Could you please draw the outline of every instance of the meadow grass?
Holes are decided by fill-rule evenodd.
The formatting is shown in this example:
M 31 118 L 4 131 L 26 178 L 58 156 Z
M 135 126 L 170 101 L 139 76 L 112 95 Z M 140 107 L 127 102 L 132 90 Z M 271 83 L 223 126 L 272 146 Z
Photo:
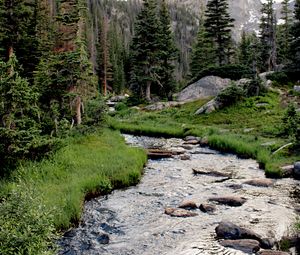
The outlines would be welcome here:
M 195 115 L 195 112 L 205 103 L 210 99 L 200 100 L 183 105 L 152 112 L 142 111 L 138 111 L 134 109 L 123 109 L 112 114 L 107 121 L 110 127 L 129 133 L 144 135 L 170 137 L 183 137 L 190 135 L 208 138 L 209 146 L 221 151 L 234 153 L 242 157 L 252 158 L 257 160 L 262 168 L 264 168 L 268 177 L 278 178 L 282 175 L 280 167 L 294 162 L 300 156 L 299 153 L 292 154 L 285 150 L 275 155 L 271 153 L 289 141 L 288 138 L 281 137 L 282 118 L 284 113 L 284 109 L 281 105 L 281 100 L 280 95 L 275 92 L 269 92 L 262 96 L 248 98 L 234 105 L 209 114 Z
M 126 147 L 124 140 L 118 131 L 106 130 L 97 133 L 82 137 L 70 139 L 69 144 L 55 153 L 51 159 L 46 159 L 40 162 L 29 162 L 22 166 L 7 180 L 0 181 L 0 197 L 2 201 L 0 208 L 2 215 L 0 215 L 0 226 L 2 227 L 12 211 L 3 210 L 16 200 L 12 194 L 20 194 L 20 204 L 35 204 L 31 201 L 40 201 L 38 206 L 32 206 L 30 213 L 21 206 L 21 208 L 16 208 L 13 215 L 19 215 L 9 224 L 5 224 L 6 228 L 0 230 L 7 235 L 0 235 L 0 243 L 5 245 L 1 245 L 0 254 L 18 254 L 16 239 L 11 237 L 17 235 L 14 233 L 23 233 L 19 238 L 24 245 L 24 250 L 19 254 L 44 254 L 39 250 L 41 246 L 45 248 L 48 245 L 40 245 L 39 249 L 35 248 L 36 243 L 33 239 L 39 234 L 31 233 L 28 229 L 35 229 L 34 225 L 37 219 L 33 218 L 40 214 L 40 207 L 44 211 L 52 213 L 44 216 L 44 221 L 45 229 L 51 229 L 50 225 L 54 226 L 56 230 L 66 229 L 79 222 L 84 200 L 99 195 L 109 193 L 112 189 L 130 186 L 136 184 L 140 179 L 142 174 L 142 170 L 147 158 L 145 153 L 142 149 Z M 45 236 L 37 241 L 42 244 L 45 243 L 48 237 Z M 17 229 L 13 227 L 14 222 L 21 222 Z M 24 215 L 28 215 L 29 219 L 22 224 Z M 8 245 L 16 249 L 8 253 Z M 19 211 L 25 211 L 20 215 Z

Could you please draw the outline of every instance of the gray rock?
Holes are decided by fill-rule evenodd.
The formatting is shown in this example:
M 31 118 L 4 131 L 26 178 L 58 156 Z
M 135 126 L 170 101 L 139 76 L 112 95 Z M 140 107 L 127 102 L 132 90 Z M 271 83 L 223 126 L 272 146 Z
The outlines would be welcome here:
M 184 104 L 184 102 L 178 102 L 170 101 L 168 102 L 158 102 L 147 106 L 143 108 L 144 110 L 151 111 L 158 111 L 162 110 L 166 108 L 178 106 Z
M 190 141 L 194 141 L 195 140 L 199 141 L 201 140 L 197 137 L 193 136 L 186 136 L 184 139 L 184 141 L 187 141 L 185 142 Z
M 293 174 L 294 178 L 299 179 L 300 179 L 300 160 L 298 163 L 297 161 L 294 165 Z
M 97 237 L 97 242 L 101 244 L 108 244 L 110 240 L 109 237 L 109 235 L 105 234 L 103 234 Z
M 295 165 L 289 165 L 281 167 L 281 171 L 283 179 L 284 178 L 289 178 L 293 176 L 294 166 Z
M 244 239 L 240 240 L 224 240 L 220 241 L 220 244 L 225 247 L 234 248 L 232 249 L 240 250 L 246 253 L 250 253 L 251 254 L 256 252 L 260 250 L 260 244 L 257 240 L 247 239 Z
M 130 96 L 126 94 L 127 95 L 121 96 L 122 95 L 111 97 L 110 100 L 112 102 L 120 102 L 125 100 Z
M 218 197 L 210 198 L 209 201 L 216 202 L 220 204 L 224 204 L 225 205 L 237 207 L 238 206 L 242 206 L 247 200 L 248 199 L 241 197 L 229 196 L 225 196 L 223 197 Z
M 165 214 L 169 215 L 173 217 L 184 217 L 182 218 L 190 217 L 194 217 L 198 215 L 198 214 L 184 209 L 172 208 L 165 208 Z
M 190 160 L 191 159 L 190 156 L 185 154 L 186 155 L 181 155 L 180 158 L 182 160 Z
M 252 186 L 263 187 L 269 187 L 273 186 L 273 181 L 269 179 L 255 179 L 247 181 L 243 184 L 247 184 Z
M 294 86 L 294 90 L 295 92 L 300 93 L 300 86 Z
M 189 101 L 211 97 L 218 95 L 218 93 L 229 85 L 231 81 L 230 79 L 223 79 L 219 77 L 215 76 L 208 76 L 201 78 L 201 79 L 185 88 L 184 90 L 179 93 L 178 94 L 177 100 L 182 102 L 183 101 Z
M 201 204 L 199 208 L 202 212 L 208 213 L 212 213 L 216 211 L 216 207 L 215 205 L 205 204 Z
M 215 98 L 213 99 L 207 103 L 197 110 L 195 114 L 197 115 L 204 114 L 208 114 L 213 112 L 217 110 L 221 107 L 221 105 Z
M 281 251 L 267 250 L 262 250 L 264 251 L 260 251 L 256 254 L 261 255 L 290 255 L 290 253 Z

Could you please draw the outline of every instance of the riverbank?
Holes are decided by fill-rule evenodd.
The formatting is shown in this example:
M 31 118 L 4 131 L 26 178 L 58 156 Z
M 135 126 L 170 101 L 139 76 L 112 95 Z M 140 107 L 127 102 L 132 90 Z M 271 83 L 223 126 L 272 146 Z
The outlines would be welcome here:
M 84 201 L 96 196 L 110 193 L 114 189 L 134 185 L 140 180 L 143 167 L 146 161 L 146 153 L 141 149 L 127 147 L 119 132 L 106 129 L 86 136 L 70 139 L 68 145 L 56 152 L 51 159 L 46 159 L 40 162 L 29 162 L 18 168 L 10 178 L 0 182 L 0 224 L 1 228 L 0 235 L 0 254 L 12 255 L 19 254 L 55 254 L 53 239 L 57 231 L 76 225 L 79 221 Z
M 181 138 L 190 135 L 197 136 L 203 138 L 208 145 L 213 148 L 221 151 L 234 153 L 244 158 L 251 158 L 256 159 L 265 170 L 267 176 L 274 178 L 282 177 L 284 173 L 282 172 L 281 167 L 292 164 L 300 157 L 300 152 L 290 150 L 287 148 L 275 154 L 272 154 L 280 147 L 290 142 L 290 138 L 281 136 L 282 124 L 282 119 L 286 110 L 282 106 L 282 97 L 277 93 L 273 92 L 269 92 L 262 96 L 248 98 L 241 102 L 213 113 L 200 115 L 195 115 L 195 112 L 208 100 L 201 100 L 157 111 L 148 111 L 129 108 L 125 106 L 119 107 L 119 111 L 112 113 L 108 121 L 111 128 L 119 130 L 123 132 L 139 135 L 170 137 L 177 137 Z

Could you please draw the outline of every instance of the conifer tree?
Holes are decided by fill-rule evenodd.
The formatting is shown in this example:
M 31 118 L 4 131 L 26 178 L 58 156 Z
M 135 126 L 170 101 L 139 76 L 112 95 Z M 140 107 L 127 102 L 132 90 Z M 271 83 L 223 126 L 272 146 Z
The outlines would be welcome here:
M 218 65 L 228 64 L 230 60 L 228 54 L 230 50 L 232 40 L 231 39 L 231 28 L 233 27 L 233 23 L 234 19 L 231 18 L 228 11 L 228 4 L 227 0 L 209 0 L 207 4 L 207 8 L 205 12 L 206 13 L 206 17 L 204 25 L 209 37 L 211 37 L 216 45 L 216 54 L 218 61 Z
M 135 34 L 132 40 L 131 49 L 131 57 L 130 55 L 131 68 L 130 83 L 131 87 L 136 94 L 149 101 L 151 100 L 151 87 L 158 81 L 159 57 L 158 51 L 159 39 L 159 21 L 157 15 L 157 5 L 156 0 L 144 0 L 142 9 L 137 17 L 135 25 Z
M 262 71 L 271 71 L 275 69 L 277 57 L 276 36 L 276 18 L 274 13 L 273 4 L 273 0 L 268 0 L 267 3 L 264 3 L 261 10 L 262 15 L 261 19 L 260 30 L 261 52 L 261 62 L 260 67 Z
M 174 65 L 177 58 L 177 49 L 174 40 L 174 36 L 171 30 L 171 22 L 166 2 L 167 1 L 163 0 L 160 7 L 159 18 L 160 25 L 159 30 L 160 34 L 159 43 L 158 48 L 159 46 L 159 54 L 160 68 L 158 71 L 158 82 L 161 86 L 164 93 L 168 99 L 171 99 L 172 93 L 176 90 L 174 75 L 175 65 Z
M 190 69 L 191 73 L 191 76 L 194 77 L 204 69 L 211 65 L 215 65 L 216 64 L 216 60 L 215 49 L 214 44 L 212 40 L 208 35 L 206 31 L 206 29 L 204 25 L 204 16 L 202 12 L 200 15 L 198 32 L 197 35 L 196 42 L 193 48 L 191 59 Z
M 290 56 L 292 63 L 293 64 L 289 67 L 292 69 L 299 72 L 300 70 L 300 0 L 296 0 L 294 13 L 295 15 L 295 19 L 294 23 L 292 27 L 292 40 L 290 50 Z

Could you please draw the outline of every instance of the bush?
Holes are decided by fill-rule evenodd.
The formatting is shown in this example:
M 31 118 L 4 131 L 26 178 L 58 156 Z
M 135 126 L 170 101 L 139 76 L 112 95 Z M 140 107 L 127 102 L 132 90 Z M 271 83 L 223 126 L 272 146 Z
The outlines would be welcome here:
M 25 255 L 55 254 L 55 247 L 53 247 L 53 240 L 55 237 L 54 233 L 55 231 L 53 221 L 53 216 L 49 210 L 44 207 L 41 202 L 34 198 L 34 192 L 30 191 L 25 187 L 19 187 L 18 191 L 11 192 L 8 197 L 4 199 L 0 205 L 0 254 L 11 255 L 19 254 L 21 255 Z
M 296 111 L 295 105 L 290 103 L 286 111 L 282 120 L 282 124 L 283 134 L 288 136 L 295 137 L 297 133 L 297 130 L 300 125 L 300 118 Z
M 121 102 L 119 103 L 115 106 L 115 108 L 117 111 L 121 111 L 127 109 L 128 109 L 128 107 L 125 103 Z
M 216 100 L 224 107 L 232 105 L 241 100 L 245 95 L 243 88 L 239 87 L 234 83 L 231 84 L 233 85 L 231 85 L 225 89 L 217 96 Z
M 192 83 L 206 76 L 211 76 L 209 75 L 218 76 L 222 78 L 228 78 L 234 80 L 238 80 L 242 78 L 251 78 L 254 76 L 254 72 L 249 68 L 245 66 L 241 65 L 226 65 L 222 66 L 217 66 L 210 67 L 201 71 L 190 83 Z
M 101 123 L 103 121 L 105 109 L 106 107 L 104 100 L 102 99 L 104 98 L 98 97 L 97 98 L 87 101 L 86 106 L 85 105 L 86 110 L 84 118 L 84 124 L 93 125 Z
M 244 87 L 243 88 L 245 92 L 245 96 L 250 97 L 254 96 L 258 96 L 263 93 L 266 92 L 266 88 L 263 86 L 262 82 L 258 79 L 252 79 L 250 82 L 246 83 Z
M 275 72 L 271 74 L 268 74 L 266 77 L 267 79 L 277 83 L 279 85 L 287 85 L 289 81 L 289 78 L 286 73 L 281 71 L 282 72 Z

